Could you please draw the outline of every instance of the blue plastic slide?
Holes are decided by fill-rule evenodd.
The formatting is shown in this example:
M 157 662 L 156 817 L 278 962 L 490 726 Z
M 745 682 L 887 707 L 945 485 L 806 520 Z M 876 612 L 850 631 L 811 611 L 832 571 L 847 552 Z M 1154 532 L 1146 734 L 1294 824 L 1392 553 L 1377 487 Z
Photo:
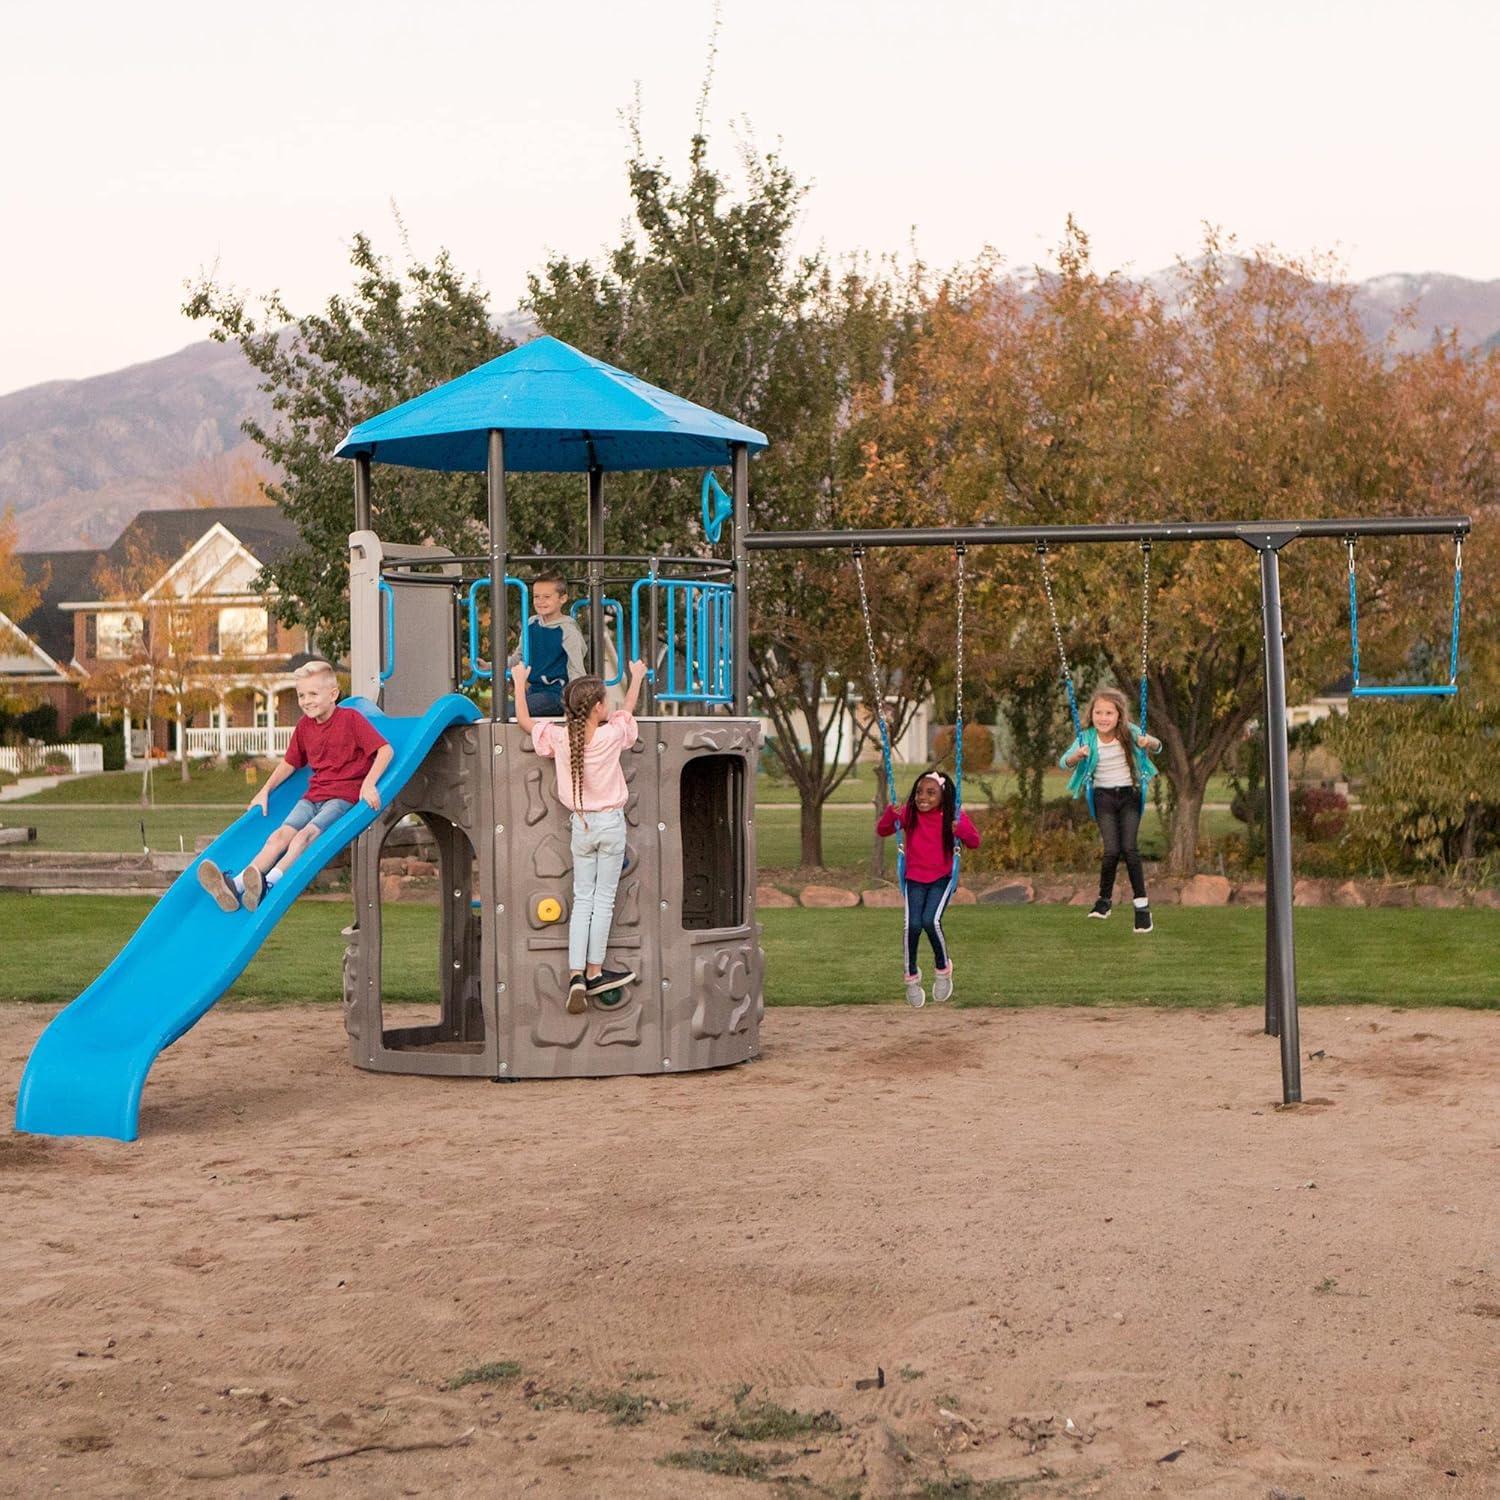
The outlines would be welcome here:
M 141 1092 L 154 1058 L 191 1028 L 239 977 L 269 933 L 320 868 L 372 823 L 377 813 L 361 800 L 324 834 L 269 888 L 256 912 L 223 912 L 199 884 L 198 863 L 207 858 L 234 872 L 248 862 L 304 791 L 310 772 L 304 767 L 273 792 L 268 817 L 253 809 L 240 816 L 171 886 L 106 970 L 46 1028 L 30 1055 L 19 1090 L 15 1127 L 29 1133 L 136 1139 Z M 452 693 L 436 701 L 421 718 L 388 717 L 367 700 L 355 698 L 345 704 L 363 713 L 391 744 L 394 756 L 378 785 L 383 803 L 389 801 L 418 769 L 438 737 L 451 726 L 474 721 L 480 716 L 470 700 Z

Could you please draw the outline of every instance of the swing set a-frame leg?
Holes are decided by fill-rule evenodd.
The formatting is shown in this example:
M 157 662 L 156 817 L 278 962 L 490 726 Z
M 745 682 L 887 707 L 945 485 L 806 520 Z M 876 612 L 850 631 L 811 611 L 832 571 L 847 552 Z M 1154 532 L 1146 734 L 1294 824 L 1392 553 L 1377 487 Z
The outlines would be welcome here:
M 1274 532 L 1255 541 L 1260 565 L 1266 704 L 1267 844 L 1267 939 L 1266 1010 L 1269 1031 L 1273 1018 L 1280 1043 L 1284 1104 L 1301 1102 L 1300 1040 L 1294 948 L 1289 775 L 1284 650 L 1278 551 L 1292 535 Z

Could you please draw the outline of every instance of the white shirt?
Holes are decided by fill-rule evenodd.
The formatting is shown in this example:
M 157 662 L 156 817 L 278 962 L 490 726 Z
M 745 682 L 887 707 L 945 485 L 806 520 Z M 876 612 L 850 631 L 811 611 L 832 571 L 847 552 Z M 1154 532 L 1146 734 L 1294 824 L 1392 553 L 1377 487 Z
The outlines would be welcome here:
M 1098 747 L 1098 756 L 1094 781 L 1095 787 L 1110 788 L 1128 787 L 1133 785 L 1125 746 L 1115 740 L 1104 740 L 1101 736 Z

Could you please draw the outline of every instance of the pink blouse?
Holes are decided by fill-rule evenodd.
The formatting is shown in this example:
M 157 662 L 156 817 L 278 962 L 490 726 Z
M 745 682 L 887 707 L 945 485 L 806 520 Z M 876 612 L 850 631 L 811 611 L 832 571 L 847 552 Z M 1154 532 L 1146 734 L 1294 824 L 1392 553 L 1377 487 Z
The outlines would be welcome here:
M 639 733 L 637 722 L 629 712 L 622 709 L 611 713 L 585 746 L 583 772 L 583 808 L 575 806 L 569 741 L 565 721 L 552 719 L 536 721 L 532 733 L 533 747 L 538 755 L 554 758 L 556 763 L 559 799 L 572 811 L 596 812 L 623 808 L 628 800 L 628 790 L 620 763 L 621 755 L 637 741 Z

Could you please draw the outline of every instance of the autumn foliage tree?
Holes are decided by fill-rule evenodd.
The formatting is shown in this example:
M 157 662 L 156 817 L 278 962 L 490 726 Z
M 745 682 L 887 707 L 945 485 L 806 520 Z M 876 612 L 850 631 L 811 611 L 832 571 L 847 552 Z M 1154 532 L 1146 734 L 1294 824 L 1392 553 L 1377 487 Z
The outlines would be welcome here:
M 1026 285 L 983 265 L 943 286 L 891 399 L 876 402 L 868 483 L 889 511 L 1034 524 L 1385 514 L 1470 510 L 1491 492 L 1494 455 L 1479 372 L 1450 346 L 1403 359 L 1368 342 L 1354 312 L 1351 291 L 1320 265 L 1285 260 L 1267 251 L 1239 258 L 1214 236 L 1167 290 L 1095 271 L 1084 234 L 1071 225 L 1054 266 Z M 1179 873 L 1193 870 L 1206 783 L 1261 712 L 1261 648 L 1256 567 L 1243 543 L 1156 546 L 1149 707 L 1170 789 L 1170 866 Z M 1053 557 L 1061 628 L 1072 659 L 1096 662 L 1134 697 L 1141 630 L 1137 548 L 1058 548 Z M 1343 557 L 1329 545 L 1305 541 L 1283 551 L 1289 693 L 1302 696 L 1338 677 L 1347 640 Z M 989 649 L 1034 681 L 1051 634 L 1033 556 L 1000 548 L 984 557 L 990 583 Z M 1370 627 L 1377 652 L 1441 595 L 1442 550 L 1411 542 L 1369 551 L 1380 616 Z
M 94 585 L 101 599 L 118 603 L 129 625 L 120 638 L 118 654 L 98 659 L 88 682 L 92 696 L 143 722 L 149 747 L 157 714 L 166 710 L 183 726 L 217 700 L 205 673 L 206 640 L 218 607 L 187 571 L 170 572 L 171 563 L 144 544 L 130 542 L 121 556 L 104 561 L 95 572 Z M 149 806 L 152 761 L 148 752 L 141 783 L 140 805 Z M 190 781 L 189 762 L 181 739 L 177 748 L 182 781 Z
M 25 639 L 20 627 L 40 604 L 42 591 L 41 581 L 29 579 L 17 556 L 17 528 L 13 510 L 7 509 L 0 517 L 0 617 L 0 656 L 24 649 Z M 23 686 L 0 682 L 0 714 L 12 714 L 24 711 L 34 706 L 34 699 Z

